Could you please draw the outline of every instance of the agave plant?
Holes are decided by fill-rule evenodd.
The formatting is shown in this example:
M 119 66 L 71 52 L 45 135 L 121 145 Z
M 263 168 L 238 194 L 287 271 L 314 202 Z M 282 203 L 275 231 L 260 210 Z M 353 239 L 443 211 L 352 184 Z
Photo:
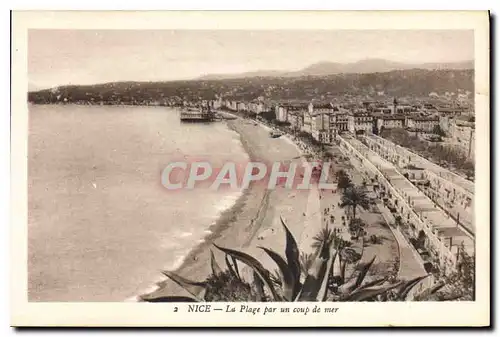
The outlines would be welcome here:
M 376 258 L 361 266 L 357 275 L 353 274 L 349 277 L 345 277 L 346 265 L 360 260 L 361 256 L 352 248 L 336 244 L 335 236 L 326 231 L 319 235 L 322 239 L 314 254 L 306 255 L 302 253 L 302 264 L 297 243 L 295 239 L 281 217 L 281 222 L 286 234 L 285 256 L 265 247 L 260 247 L 276 264 L 278 268 L 277 276 L 268 270 L 255 258 L 243 252 L 213 245 L 225 254 L 226 269 L 222 270 L 211 251 L 211 265 L 212 273 L 205 281 L 197 282 L 188 280 L 172 272 L 166 271 L 163 274 L 185 289 L 190 295 L 189 297 L 171 296 L 149 299 L 143 298 L 146 302 L 200 301 L 362 301 L 371 301 L 390 296 L 402 298 L 422 279 L 418 278 L 407 282 L 388 282 L 387 277 L 375 279 L 369 282 L 364 281 Z M 254 278 L 247 282 L 240 272 L 238 262 L 249 267 Z M 341 265 L 340 275 L 335 275 L 333 264 L 338 257 Z M 304 267 L 304 261 L 308 261 L 306 267 Z M 393 292 L 397 287 L 400 292 Z M 330 283 L 336 279 L 334 286 Z
M 435 294 L 445 286 L 445 282 L 439 282 L 431 287 L 414 293 L 412 291 L 416 285 L 431 275 L 428 274 L 402 283 L 402 286 L 397 289 L 393 289 L 386 293 L 382 294 L 378 299 L 380 301 L 410 301 L 408 300 L 417 301 L 433 301 L 454 300 L 452 297 L 444 299 L 440 298 Z

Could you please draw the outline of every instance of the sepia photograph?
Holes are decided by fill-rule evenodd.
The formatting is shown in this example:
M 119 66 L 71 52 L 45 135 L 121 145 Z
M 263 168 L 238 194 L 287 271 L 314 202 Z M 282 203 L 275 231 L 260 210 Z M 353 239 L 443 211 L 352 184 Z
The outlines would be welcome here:
M 218 315 L 230 325 L 296 326 L 290 316 L 323 326 L 439 325 L 439 317 L 423 317 L 405 323 L 403 313 L 442 313 L 443 324 L 466 322 L 445 319 L 447 308 L 475 310 L 477 318 L 470 318 L 470 326 L 489 323 L 489 20 L 487 12 L 407 13 L 361 14 L 355 24 L 340 25 L 350 17 L 337 12 L 338 25 L 320 27 L 319 22 L 329 21 L 319 13 L 267 13 L 267 19 L 276 16 L 275 24 L 255 25 L 256 13 L 230 12 L 198 13 L 201 21 L 188 12 L 143 14 L 152 21 L 139 20 L 140 12 L 114 13 L 84 12 L 65 13 L 15 12 L 13 18 L 13 84 L 19 99 L 12 109 L 13 149 L 20 149 L 16 159 L 19 194 L 15 201 L 19 216 L 12 239 L 21 244 L 14 251 L 18 325 L 31 325 L 28 306 L 40 311 L 43 305 L 85 304 L 84 311 L 107 310 L 96 322 L 75 321 L 78 312 L 44 311 L 44 315 L 58 318 L 33 318 L 39 324 L 115 324 L 110 308 L 121 306 L 164 316 L 165 326 L 207 324 L 196 317 Z M 364 321 L 327 322 L 325 316 L 351 317 L 358 307 L 381 313 Z M 121 324 L 158 326 L 160 321 L 127 319 L 123 315 Z M 317 21 L 315 25 L 293 28 L 293 21 Z M 170 25 L 153 25 L 171 17 Z M 454 15 L 464 16 L 458 27 Z M 419 19 L 428 15 L 428 27 Z M 375 318 L 387 311 L 387 320 Z M 91 26 L 88 19 L 96 17 L 96 24 Z

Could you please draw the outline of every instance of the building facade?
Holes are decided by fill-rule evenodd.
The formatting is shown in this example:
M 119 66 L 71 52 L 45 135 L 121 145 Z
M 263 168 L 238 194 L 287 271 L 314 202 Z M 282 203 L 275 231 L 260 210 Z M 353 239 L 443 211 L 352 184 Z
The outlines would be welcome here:
M 248 105 L 248 110 L 256 114 L 261 114 L 264 110 L 264 104 L 261 102 L 250 102 Z
M 302 114 L 302 122 L 301 131 L 312 134 L 312 123 L 313 117 L 312 113 L 308 110 Z
M 379 116 L 375 117 L 376 129 L 377 127 L 378 132 L 382 132 L 385 129 L 404 128 L 406 125 L 406 120 L 405 116 L 397 115 L 388 116 L 382 115 L 383 116 Z
M 417 117 L 411 116 L 407 118 L 407 127 L 412 130 L 424 132 L 429 133 L 433 132 L 434 128 L 438 125 L 439 125 L 439 118 L 437 117 Z
M 316 113 L 312 115 L 311 126 L 311 134 L 315 140 L 323 144 L 331 142 L 330 131 L 330 114 L 326 113 Z
M 449 134 L 451 138 L 453 143 L 469 158 L 474 158 L 475 152 L 475 122 L 468 122 L 454 119 L 450 122 L 449 127 Z
M 338 133 L 348 132 L 349 130 L 348 126 L 349 122 L 349 118 L 348 113 L 349 112 L 340 110 L 338 113 L 335 113 L 335 120 L 334 118 L 335 125 L 335 129 L 336 129 Z
M 371 134 L 373 131 L 373 116 L 365 113 L 354 113 L 349 115 L 348 116 L 348 129 L 350 133 L 357 134 Z
M 286 106 L 278 104 L 278 105 L 275 106 L 276 121 L 277 120 L 281 122 L 287 122 L 288 120 L 288 111 Z
M 295 105 L 293 105 L 288 108 L 288 120 L 290 123 L 293 130 L 298 131 L 302 130 L 304 117 L 303 119 L 303 116 L 306 111 L 307 113 L 307 106 Z
M 311 102 L 308 106 L 308 109 L 309 113 L 314 114 L 318 114 L 323 113 L 330 114 L 334 112 L 334 108 L 333 104 L 328 102 L 320 103 L 315 103 Z

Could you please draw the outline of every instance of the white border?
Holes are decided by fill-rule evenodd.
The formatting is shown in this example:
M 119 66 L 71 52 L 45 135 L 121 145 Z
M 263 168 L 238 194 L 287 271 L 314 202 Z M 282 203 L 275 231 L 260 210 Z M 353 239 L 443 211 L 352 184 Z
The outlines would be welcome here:
M 192 13 L 170 12 L 119 12 L 99 14 L 88 12 L 63 12 L 51 13 L 17 12 L 13 17 L 13 50 L 17 50 L 13 59 L 12 98 L 12 175 L 11 206 L 12 220 L 11 227 L 12 237 L 11 276 L 12 296 L 11 301 L 12 325 L 88 325 L 191 326 L 195 325 L 214 326 L 226 325 L 247 326 L 270 326 L 274 325 L 295 326 L 354 326 L 421 325 L 425 326 L 482 325 L 489 323 L 489 178 L 489 89 L 488 26 L 485 12 L 345 12 L 341 13 L 293 12 L 247 12 L 243 13 L 217 12 Z M 82 29 L 89 28 L 90 23 L 92 28 L 163 29 L 179 28 L 190 29 L 306 29 L 436 29 L 474 29 L 476 53 L 476 125 L 485 133 L 478 133 L 477 144 L 477 165 L 476 198 L 485 202 L 477 202 L 476 217 L 479 213 L 482 218 L 476 219 L 477 260 L 478 278 L 477 301 L 473 303 L 384 303 L 382 311 L 379 303 L 341 303 L 341 309 L 334 321 L 329 317 L 312 316 L 296 319 L 292 317 L 227 315 L 215 313 L 208 314 L 173 315 L 169 304 L 106 303 L 66 303 L 62 304 L 28 303 L 26 297 L 26 148 L 27 115 L 26 94 L 27 83 L 26 60 L 26 33 L 28 28 L 69 28 Z

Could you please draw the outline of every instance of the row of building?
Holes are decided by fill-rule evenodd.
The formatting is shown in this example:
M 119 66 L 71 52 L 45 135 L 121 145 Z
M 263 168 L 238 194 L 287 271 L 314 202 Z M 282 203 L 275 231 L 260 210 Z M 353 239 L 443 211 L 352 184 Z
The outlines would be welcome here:
M 373 111 L 363 108 L 348 109 L 328 103 L 311 103 L 307 105 L 290 105 L 280 104 L 275 107 L 276 119 L 281 122 L 287 122 L 291 125 L 292 129 L 303 131 L 309 133 L 317 140 L 324 143 L 330 143 L 338 133 L 347 132 L 355 134 L 366 134 L 377 133 L 385 129 L 398 128 L 404 128 L 416 130 L 423 132 L 432 132 L 439 123 L 439 117 L 431 115 L 424 116 L 418 113 L 411 113 L 410 111 L 403 113 L 404 109 L 400 110 L 397 105 L 386 108 Z
M 398 103 L 395 98 L 391 104 L 378 102 L 366 101 L 359 104 L 334 104 L 330 102 L 290 103 L 271 103 L 258 100 L 248 102 L 219 99 L 204 103 L 209 105 L 214 109 L 225 108 L 234 111 L 247 112 L 259 115 L 265 112 L 271 112 L 278 122 L 289 124 L 292 130 L 311 134 L 319 142 L 327 144 L 332 143 L 338 133 L 348 132 L 355 134 L 377 134 L 386 129 L 403 128 L 424 133 L 433 133 L 438 125 L 444 133 L 448 143 L 463 152 L 471 158 L 474 156 L 475 131 L 475 123 L 466 120 L 472 115 L 468 109 L 460 107 L 441 107 L 428 103 L 423 103 L 416 105 Z
M 401 224 L 406 225 L 406 229 L 411 237 L 421 239 L 422 244 L 417 250 L 425 262 L 435 260 L 446 274 L 454 269 L 459 249 L 464 248 L 471 255 L 474 251 L 474 226 L 468 223 L 470 234 L 457 225 L 456 211 L 459 210 L 462 214 L 471 212 L 473 208 L 473 196 L 449 181 L 442 179 L 427 168 L 407 165 L 400 167 L 397 160 L 393 162 L 395 158 L 376 142 L 372 141 L 366 144 L 348 135 L 339 137 L 341 149 L 348 155 L 358 159 L 358 162 L 374 176 L 377 185 L 380 189 L 379 197 L 394 211 L 394 215 L 399 216 Z M 434 193 L 439 193 L 441 198 L 451 199 L 454 203 L 445 211 L 434 202 Z M 371 136 L 360 138 L 364 141 L 369 140 Z M 425 182 L 425 187 L 416 187 Z M 442 193 L 449 190 L 451 193 Z

